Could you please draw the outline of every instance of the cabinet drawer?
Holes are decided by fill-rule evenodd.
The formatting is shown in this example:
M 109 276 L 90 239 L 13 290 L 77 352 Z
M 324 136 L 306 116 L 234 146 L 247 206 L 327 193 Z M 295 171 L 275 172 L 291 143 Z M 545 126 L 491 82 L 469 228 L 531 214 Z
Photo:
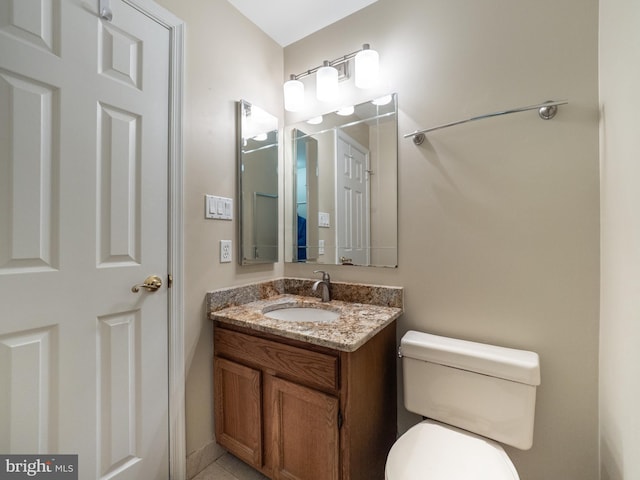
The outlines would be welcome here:
M 338 357 L 311 351 L 258 337 L 216 327 L 214 335 L 214 353 L 219 356 L 227 357 L 243 363 L 252 365 L 265 370 L 273 370 L 276 374 L 313 387 L 335 390 L 339 389 L 338 366 Z

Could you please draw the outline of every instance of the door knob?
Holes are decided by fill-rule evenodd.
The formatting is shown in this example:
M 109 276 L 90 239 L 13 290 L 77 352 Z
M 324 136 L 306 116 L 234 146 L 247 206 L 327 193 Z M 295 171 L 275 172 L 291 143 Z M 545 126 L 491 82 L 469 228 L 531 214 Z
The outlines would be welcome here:
M 138 293 L 140 288 L 145 288 L 148 292 L 153 292 L 159 289 L 162 285 L 162 281 L 160 277 L 156 275 L 151 275 L 145 279 L 143 284 L 138 285 L 134 285 L 130 290 L 134 293 Z

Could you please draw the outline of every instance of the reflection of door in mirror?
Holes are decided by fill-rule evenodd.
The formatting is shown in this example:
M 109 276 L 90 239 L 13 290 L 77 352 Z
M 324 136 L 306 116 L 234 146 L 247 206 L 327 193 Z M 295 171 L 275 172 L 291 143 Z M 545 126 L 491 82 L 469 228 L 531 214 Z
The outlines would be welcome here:
M 319 254 L 318 241 L 318 141 L 301 131 L 296 129 L 293 133 L 295 140 L 296 178 L 296 210 L 297 248 L 295 252 L 295 261 L 304 262 L 308 260 L 317 260 Z
M 243 163 L 241 200 L 242 258 L 244 263 L 255 263 L 272 262 L 278 259 L 278 221 L 277 170 L 277 146 L 267 148 L 256 148 L 252 150 L 243 152 Z
M 370 239 L 370 205 L 369 172 L 369 151 L 340 129 L 337 129 L 336 142 L 336 219 L 337 254 L 336 263 L 342 264 L 369 265 Z

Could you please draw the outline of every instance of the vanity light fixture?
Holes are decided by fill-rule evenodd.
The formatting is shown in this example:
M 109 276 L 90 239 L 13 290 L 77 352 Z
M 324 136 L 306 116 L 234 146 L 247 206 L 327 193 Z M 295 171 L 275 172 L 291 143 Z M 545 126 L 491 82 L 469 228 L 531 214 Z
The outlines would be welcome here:
M 338 85 L 339 77 L 338 67 L 345 67 L 350 59 L 355 58 L 355 86 L 364 89 L 373 87 L 377 81 L 379 70 L 379 56 L 377 52 L 371 49 L 369 44 L 364 44 L 362 48 L 331 61 L 325 61 L 320 65 L 299 74 L 291 74 L 289 80 L 284 83 L 284 102 L 285 110 L 293 112 L 299 111 L 303 108 L 304 100 L 304 84 L 299 80 L 316 73 L 316 96 L 319 101 L 332 102 L 337 100 L 339 93 Z
M 379 70 L 379 54 L 374 50 L 370 49 L 369 44 L 364 44 L 362 50 L 355 55 L 355 84 L 357 88 L 365 89 L 373 87 L 377 81 Z
M 338 96 L 338 71 L 335 67 L 331 66 L 329 61 L 324 61 L 323 66 L 318 69 L 316 73 L 316 96 L 319 101 L 326 102 L 330 102 L 336 100 Z
M 287 111 L 296 112 L 301 110 L 304 105 L 304 84 L 300 80 L 296 79 L 296 75 L 290 75 L 290 79 L 284 85 L 284 96 L 285 108 Z
M 319 116 L 313 117 L 308 120 L 307 121 L 308 124 L 315 125 L 321 124 L 323 121 L 323 116 L 321 115 Z

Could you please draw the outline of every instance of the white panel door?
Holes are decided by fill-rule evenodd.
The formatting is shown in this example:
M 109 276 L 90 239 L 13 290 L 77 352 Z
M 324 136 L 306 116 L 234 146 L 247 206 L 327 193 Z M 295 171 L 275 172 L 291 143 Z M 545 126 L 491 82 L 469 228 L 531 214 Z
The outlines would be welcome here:
M 336 209 L 337 263 L 345 263 L 357 265 L 370 265 L 370 217 L 369 166 L 369 151 L 342 131 L 338 130 L 336 140 Z
M 0 452 L 26 454 L 79 454 L 79 479 L 99 478 L 161 480 L 168 479 L 168 308 L 167 301 L 168 101 L 169 31 L 121 0 L 111 0 L 113 22 L 98 18 L 98 0 L 0 0 Z M 133 293 L 130 288 L 152 274 L 160 276 L 164 284 L 158 291 Z

